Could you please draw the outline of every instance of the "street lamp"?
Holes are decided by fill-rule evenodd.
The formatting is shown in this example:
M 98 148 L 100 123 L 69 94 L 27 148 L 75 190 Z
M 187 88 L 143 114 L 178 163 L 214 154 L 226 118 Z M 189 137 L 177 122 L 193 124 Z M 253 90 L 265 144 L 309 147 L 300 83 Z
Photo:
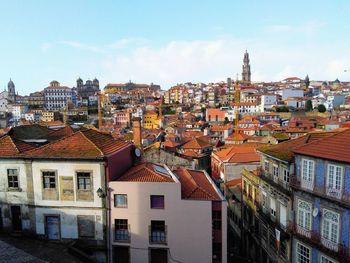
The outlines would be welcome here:
M 102 188 L 98 188 L 97 193 L 97 194 L 99 198 L 103 198 L 106 197 L 106 196 Z

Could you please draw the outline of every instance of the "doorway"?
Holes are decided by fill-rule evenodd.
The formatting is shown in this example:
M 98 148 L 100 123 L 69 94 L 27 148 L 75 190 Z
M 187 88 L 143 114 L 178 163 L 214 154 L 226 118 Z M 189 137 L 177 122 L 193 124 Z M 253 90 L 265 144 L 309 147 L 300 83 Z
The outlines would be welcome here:
M 60 218 L 57 214 L 57 216 L 47 216 L 45 217 L 46 229 L 46 234 L 48 239 L 51 240 L 59 240 L 60 238 Z
M 21 231 L 22 229 L 21 211 L 20 206 L 11 206 L 12 225 L 13 232 L 14 231 Z
M 113 250 L 114 263 L 130 263 L 130 250 L 128 246 L 117 246 L 113 248 L 114 252 Z

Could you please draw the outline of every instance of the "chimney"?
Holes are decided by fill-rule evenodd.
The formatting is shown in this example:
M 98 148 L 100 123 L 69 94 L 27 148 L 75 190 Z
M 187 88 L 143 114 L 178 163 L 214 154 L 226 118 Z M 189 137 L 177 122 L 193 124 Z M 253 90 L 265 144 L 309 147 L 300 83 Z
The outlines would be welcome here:
M 135 146 L 142 150 L 142 140 L 141 123 L 141 118 L 139 117 L 135 117 L 132 119 L 133 135 L 133 139 Z

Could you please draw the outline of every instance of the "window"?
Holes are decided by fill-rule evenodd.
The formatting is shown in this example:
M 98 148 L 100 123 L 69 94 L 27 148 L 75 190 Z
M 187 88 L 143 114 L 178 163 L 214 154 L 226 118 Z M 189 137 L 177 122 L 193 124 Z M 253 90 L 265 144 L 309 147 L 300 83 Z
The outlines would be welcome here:
M 302 166 L 301 183 L 302 187 L 308 189 L 312 190 L 313 189 L 314 171 L 314 161 L 306 159 L 302 159 Z
M 267 196 L 266 192 L 263 191 L 262 194 L 262 206 L 265 208 L 267 208 Z
M 17 188 L 19 187 L 18 178 L 18 170 L 16 169 L 7 169 L 8 183 L 8 187 L 11 188 Z
M 78 189 L 81 190 L 91 190 L 91 180 L 90 173 L 88 172 L 77 172 Z
M 159 221 L 153 220 L 151 221 L 150 232 L 150 242 L 155 243 L 166 243 L 166 230 L 165 221 Z
M 329 210 L 325 209 L 323 209 L 322 230 L 322 237 L 332 242 L 337 244 L 338 243 L 339 235 L 339 214 Z
M 43 188 L 46 189 L 52 189 L 56 188 L 56 179 L 55 172 L 53 171 L 44 171 L 43 173 L 42 171 L 43 179 Z
M 307 247 L 299 243 L 297 243 L 297 248 L 296 246 L 297 252 L 297 263 L 310 263 L 311 261 L 311 253 L 310 248 Z
M 343 174 L 343 170 L 341 166 L 338 166 L 329 164 L 328 166 L 327 181 L 327 194 L 339 198 L 341 197 L 342 181 Z
M 312 207 L 311 203 L 306 202 L 302 200 L 298 200 L 297 219 L 297 223 L 299 226 L 304 228 L 308 230 L 311 230 L 311 211 Z
M 279 220 L 281 225 L 284 227 L 288 226 L 287 225 L 287 207 L 282 204 L 280 204 L 280 210 L 279 214 L 280 220 Z
M 115 240 L 118 241 L 129 241 L 130 237 L 129 235 L 129 231 L 128 220 L 126 219 L 115 219 Z
M 127 195 L 125 194 L 115 194 L 114 197 L 114 206 L 116 207 L 123 208 L 127 207 Z
M 269 163 L 266 159 L 264 162 L 264 168 L 265 172 L 269 173 Z
M 320 258 L 320 263 L 336 263 L 338 262 L 324 255 L 321 255 Z
M 272 216 L 275 217 L 276 217 L 276 200 L 274 198 L 270 198 L 270 211 Z
M 278 181 L 278 174 L 279 170 L 278 172 L 278 166 L 277 165 L 273 165 L 273 173 L 274 181 Z
M 150 203 L 152 204 L 150 204 L 152 209 L 164 209 L 164 196 L 162 195 L 151 195 L 150 198 Z
M 95 216 L 91 215 L 92 216 L 86 215 L 78 215 L 77 218 L 78 225 L 78 229 L 79 237 L 86 238 L 94 238 L 95 236 Z
M 283 171 L 283 178 L 284 182 L 290 183 L 289 182 L 289 169 L 288 168 L 284 168 Z

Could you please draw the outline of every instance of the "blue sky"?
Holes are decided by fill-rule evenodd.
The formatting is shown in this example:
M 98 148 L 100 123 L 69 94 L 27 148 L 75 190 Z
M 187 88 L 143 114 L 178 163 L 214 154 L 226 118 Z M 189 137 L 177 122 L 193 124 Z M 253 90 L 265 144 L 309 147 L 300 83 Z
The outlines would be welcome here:
M 229 1 L 177 0 L 149 1 L 84 1 L 80 0 L 42 1 L 0 1 L 1 10 L 0 19 L 0 88 L 4 87 L 11 76 L 20 94 L 25 94 L 37 90 L 42 90 L 53 79 L 60 81 L 63 85 L 73 86 L 77 77 L 85 79 L 97 77 L 103 87 L 108 82 L 123 83 L 130 80 L 140 83 L 160 83 L 164 89 L 181 82 L 205 82 L 222 80 L 240 73 L 243 55 L 246 48 L 250 54 L 253 80 L 278 80 L 290 76 L 298 76 L 304 78 L 307 73 L 311 79 L 350 80 L 350 74 L 343 71 L 350 68 L 350 26 L 348 12 L 350 8 L 350 1 Z

